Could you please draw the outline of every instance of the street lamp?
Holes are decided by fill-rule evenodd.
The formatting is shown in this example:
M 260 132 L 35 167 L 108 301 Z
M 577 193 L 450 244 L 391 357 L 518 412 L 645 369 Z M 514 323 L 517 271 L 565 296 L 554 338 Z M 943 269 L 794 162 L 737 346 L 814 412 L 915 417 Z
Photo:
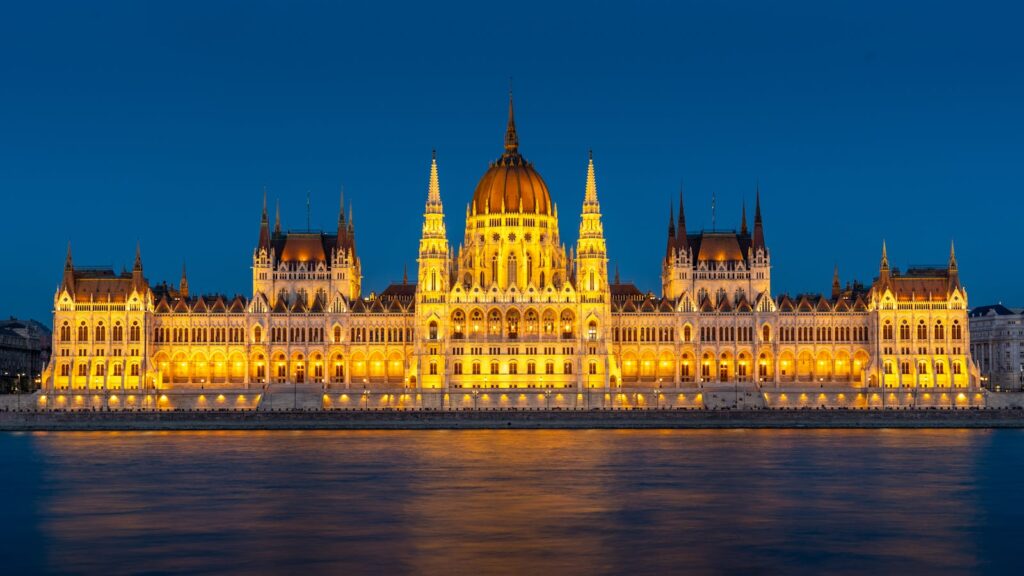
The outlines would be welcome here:
M 368 410 L 368 395 L 369 391 L 365 384 L 365 378 L 364 381 L 363 398 L 364 406 L 364 410 Z
M 474 410 L 478 410 L 478 402 L 479 390 L 473 389 L 472 394 L 474 402 Z
M 659 386 L 655 389 L 656 409 L 660 409 L 660 403 L 661 389 L 660 384 L 659 382 Z
M 550 410 L 550 400 L 552 391 L 550 389 L 546 389 L 544 392 L 546 398 L 547 406 L 547 410 Z

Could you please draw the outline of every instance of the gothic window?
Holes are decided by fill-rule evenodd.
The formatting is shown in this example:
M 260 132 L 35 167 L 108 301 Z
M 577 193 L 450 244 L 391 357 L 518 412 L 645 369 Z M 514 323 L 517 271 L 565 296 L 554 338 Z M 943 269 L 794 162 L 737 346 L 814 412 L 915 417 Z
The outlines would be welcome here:
M 527 264 L 527 282 L 531 282 L 533 275 L 533 262 L 532 255 L 527 254 L 526 260 Z
M 900 364 L 900 373 L 903 375 L 908 375 L 911 373 L 910 366 L 910 361 L 902 361 Z
M 140 326 L 136 320 L 132 325 L 129 330 L 129 340 L 132 342 L 140 342 Z
M 470 316 L 470 320 L 472 323 L 472 330 L 474 334 L 478 333 L 480 330 L 484 320 L 483 311 L 476 309 L 471 312 Z
M 488 315 L 488 333 L 492 335 L 499 335 L 501 331 L 501 313 L 496 309 L 492 309 Z
M 952 373 L 955 375 L 960 375 L 961 373 L 961 362 L 957 361 L 953 363 L 952 368 Z
M 770 326 L 766 324 L 762 329 L 762 342 L 771 342 L 771 331 Z
M 589 290 L 593 291 L 593 290 L 597 289 L 595 287 L 595 275 L 593 270 L 592 270 L 590 271 L 589 272 Z
M 691 341 L 691 328 L 689 325 L 685 325 L 683 329 L 683 340 L 687 342 Z
M 481 287 L 484 286 L 485 280 L 484 272 L 482 270 L 479 274 L 479 283 Z
M 333 330 L 333 334 L 334 342 L 337 343 L 341 342 L 342 336 L 342 330 L 340 326 L 335 326 Z
M 887 360 L 884 364 L 884 373 L 888 375 L 889 375 L 893 374 L 893 370 L 892 363 L 888 361 Z
M 883 327 L 883 340 L 893 340 L 894 334 L 893 327 L 889 321 L 886 321 Z
M 527 364 L 527 373 L 528 375 L 532 375 L 536 374 L 536 363 L 533 361 L 529 361 Z
M 113 376 L 122 376 L 123 371 L 123 367 L 122 365 L 118 363 L 119 364 L 114 364 L 113 369 Z
M 95 368 L 95 375 L 98 376 L 104 376 L 105 374 L 105 366 L 102 364 L 97 364 Z
M 563 373 L 566 374 L 572 374 L 573 372 L 573 365 L 571 361 L 566 361 L 563 365 Z
M 490 364 L 490 374 L 499 374 L 499 364 L 496 360 L 492 360 Z
M 900 326 L 900 340 L 910 340 L 911 337 L 909 324 L 905 321 L 903 321 Z
M 135 363 L 134 363 L 130 365 L 130 373 L 129 371 L 130 376 L 139 376 L 139 365 Z
M 922 319 L 919 323 L 917 331 L 917 336 L 918 340 L 927 340 L 927 335 L 928 331 L 925 323 Z
M 70 365 L 68 364 L 61 364 L 60 367 L 60 376 L 65 377 L 69 376 L 70 370 Z
M 112 340 L 116 342 L 123 341 L 123 328 L 119 322 L 116 322 L 112 330 Z
M 498 276 L 498 261 L 497 254 L 492 256 L 491 271 L 492 283 L 496 283 Z
M 437 375 L 438 373 L 438 365 L 436 361 L 431 361 L 429 364 L 429 374 L 432 375 Z
M 106 337 L 105 327 L 101 321 L 95 328 L 95 339 L 97 342 L 101 342 L 105 341 Z
M 595 341 L 597 340 L 597 324 L 595 320 L 591 320 L 588 325 L 588 332 L 587 334 L 588 340 Z
M 513 375 L 518 374 L 518 366 L 517 362 L 513 360 L 509 362 L 508 367 L 508 373 Z
M 943 375 L 944 373 L 944 365 L 941 363 L 937 363 L 935 367 L 935 373 L 938 375 Z
M 543 287 L 545 286 L 545 282 L 546 278 L 545 273 L 543 270 L 540 273 L 539 280 L 539 284 L 542 288 Z
M 472 366 L 472 374 L 475 375 L 480 375 L 481 373 L 481 366 L 480 362 L 473 361 Z
M 515 255 L 510 255 L 508 259 L 507 266 L 507 283 L 510 287 L 516 285 L 517 281 L 517 263 Z
M 507 336 L 510 338 L 516 338 L 518 335 L 518 330 L 520 318 L 519 312 L 516 310 L 510 310 L 506 315 L 506 322 Z
M 463 338 L 463 331 L 465 323 L 465 313 L 461 310 L 456 310 L 452 315 L 452 329 L 454 338 Z
M 83 363 L 78 365 L 78 375 L 81 376 L 87 376 L 87 365 Z
M 71 330 L 69 325 L 67 321 L 64 321 L 60 329 L 60 340 L 63 342 L 67 342 L 71 340 Z
M 590 375 L 596 375 L 597 373 L 597 362 L 593 361 L 590 361 L 588 367 L 588 371 Z
M 919 362 L 918 367 L 918 373 L 921 374 L 928 374 L 927 363 L 922 361 L 923 362 Z
M 552 362 L 547 362 L 545 366 L 545 373 L 551 375 L 549 374 L 554 374 L 554 363 Z
M 430 290 L 432 291 L 436 291 L 437 289 L 437 274 L 435 270 L 431 270 L 431 275 Z
M 568 310 L 564 310 L 561 315 L 561 326 L 563 337 L 571 337 L 573 333 L 573 329 L 574 319 L 572 312 Z
M 429 324 L 429 340 L 436 340 L 438 333 L 438 326 L 436 321 L 431 321 Z
M 460 375 L 463 373 L 462 370 L 462 362 L 456 361 L 453 365 L 453 373 L 456 375 Z
M 958 321 L 954 321 L 951 330 L 951 336 L 953 340 L 961 340 L 962 338 L 961 326 Z
M 261 343 L 262 337 L 262 328 L 258 325 L 253 328 L 253 341 L 258 344 Z
M 938 341 L 944 340 L 944 327 L 941 321 L 938 321 L 934 328 L 934 339 Z

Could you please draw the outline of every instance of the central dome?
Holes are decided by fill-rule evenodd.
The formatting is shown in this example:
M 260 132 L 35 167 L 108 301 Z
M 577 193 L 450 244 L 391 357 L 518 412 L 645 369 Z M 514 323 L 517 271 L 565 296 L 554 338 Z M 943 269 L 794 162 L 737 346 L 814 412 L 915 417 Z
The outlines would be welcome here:
M 546 185 L 540 175 L 529 162 L 525 160 L 518 151 L 518 140 L 515 128 L 512 100 L 510 94 L 509 107 L 509 119 L 505 139 L 505 152 L 499 159 L 492 163 L 477 185 L 473 198 L 476 213 L 529 213 L 551 215 L 552 211 L 551 199 Z

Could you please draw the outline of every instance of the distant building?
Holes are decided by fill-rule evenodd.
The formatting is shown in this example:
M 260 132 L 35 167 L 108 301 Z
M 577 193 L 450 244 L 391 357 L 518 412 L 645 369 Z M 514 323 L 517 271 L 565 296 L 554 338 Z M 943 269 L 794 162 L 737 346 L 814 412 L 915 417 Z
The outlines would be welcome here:
M 982 377 L 988 380 L 985 387 L 1015 390 L 1024 388 L 1024 308 L 1009 308 L 1000 304 L 972 308 L 969 313 L 970 331 L 972 335 L 971 350 Z
M 52 337 L 51 332 L 47 327 L 34 320 L 19 320 L 12 317 L 8 320 L 0 321 L 0 392 L 12 392 L 16 387 L 22 391 L 34 390 L 37 386 L 35 382 L 40 378 L 43 370 L 49 361 Z

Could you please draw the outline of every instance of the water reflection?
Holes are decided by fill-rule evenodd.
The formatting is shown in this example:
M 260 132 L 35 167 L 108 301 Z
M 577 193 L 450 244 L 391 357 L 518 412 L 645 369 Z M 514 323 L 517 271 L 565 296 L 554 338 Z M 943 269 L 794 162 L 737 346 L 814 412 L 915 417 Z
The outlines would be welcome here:
M 675 572 L 787 572 L 859 574 L 869 570 L 957 573 L 984 568 L 975 542 L 984 530 L 975 462 L 997 435 L 1017 444 L 1024 435 L 1011 431 L 836 431 L 525 431 L 68 433 L 25 436 L 41 459 L 39 483 L 34 487 L 42 546 L 49 569 L 71 572 L 140 573 L 314 573 L 663 574 Z

